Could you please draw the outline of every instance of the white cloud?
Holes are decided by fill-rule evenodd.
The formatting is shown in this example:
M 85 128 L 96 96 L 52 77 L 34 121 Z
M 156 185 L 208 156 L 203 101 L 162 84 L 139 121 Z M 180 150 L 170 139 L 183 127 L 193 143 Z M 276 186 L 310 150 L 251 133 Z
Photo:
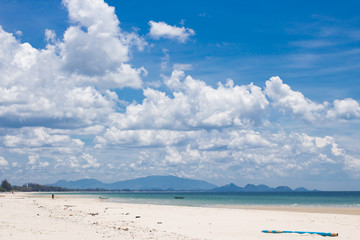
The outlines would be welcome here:
M 29 155 L 28 157 L 28 161 L 29 160 L 27 164 L 28 166 L 27 170 L 34 170 L 40 168 L 45 168 L 51 165 L 50 164 L 50 163 L 46 161 L 42 161 L 40 160 L 40 156 L 37 154 L 33 155 Z
M 100 164 L 98 163 L 96 158 L 87 153 L 83 153 L 81 156 L 81 158 L 87 163 L 83 165 L 82 164 L 82 168 L 96 168 L 100 166 Z
M 18 50 L 14 55 L 11 64 L 26 71 L 31 69 L 31 67 L 35 64 L 38 53 L 39 54 L 38 50 L 34 49 L 29 43 L 24 43 L 20 45 Z
M 0 118 L 11 126 L 32 126 L 40 125 L 54 127 L 71 127 L 88 126 L 97 122 L 102 122 L 105 115 L 113 112 L 113 107 L 116 101 L 112 92 L 108 91 L 103 94 L 100 93 L 92 87 L 65 89 L 47 89 L 45 88 L 32 91 L 29 88 L 14 86 L 8 89 L 0 87 L 0 92 L 4 93 L 0 98 L 4 102 L 0 109 Z
M 65 134 L 60 134 L 52 133 L 51 129 L 40 127 L 38 128 L 22 128 L 18 130 L 14 130 L 12 134 L 8 134 L 0 138 L 3 147 L 7 148 L 7 150 L 16 153 L 21 154 L 40 155 L 45 155 L 53 157 L 60 153 L 65 155 L 70 154 L 79 153 L 83 149 L 84 143 L 80 139 L 72 138 Z
M 185 72 L 181 70 L 174 69 L 170 77 L 164 76 L 163 75 L 164 81 L 164 82 L 168 88 L 169 87 L 172 90 L 176 90 L 181 88 L 182 83 L 181 82 L 185 75 Z
M 19 37 L 21 37 L 23 35 L 22 31 L 18 30 L 16 32 L 15 30 L 15 35 Z
M 230 78 L 226 84 L 219 83 L 217 88 L 208 85 L 204 82 L 185 75 L 184 71 L 174 70 L 170 77 L 163 77 L 165 83 L 171 90 L 171 94 L 149 88 L 144 90 L 145 99 L 139 104 L 134 103 L 127 106 L 124 113 L 115 113 L 110 116 L 110 126 L 102 136 L 97 137 L 95 143 L 100 147 L 123 146 L 141 148 L 151 147 L 157 149 L 141 156 L 141 161 L 131 163 L 134 169 L 146 171 L 150 164 L 160 171 L 179 171 L 186 166 L 190 169 L 194 166 L 203 166 L 202 170 L 207 173 L 216 174 L 209 168 L 220 169 L 225 173 L 237 169 L 236 174 L 243 174 L 251 179 L 259 175 L 264 176 L 280 176 L 285 177 L 298 172 L 309 174 L 317 174 L 325 169 L 330 172 L 334 165 L 341 166 L 348 172 L 348 166 L 354 161 L 343 162 L 342 158 L 350 155 L 336 143 L 335 138 L 330 136 L 320 137 L 297 132 L 287 133 L 280 131 L 276 133 L 270 133 L 263 129 L 267 123 L 267 108 L 269 103 L 261 89 L 253 84 L 245 86 L 236 86 Z M 324 121 L 328 119 L 323 114 L 332 109 L 330 104 L 317 104 L 306 98 L 299 92 L 295 92 L 278 78 L 272 78 L 267 84 L 265 93 L 269 95 L 273 105 L 303 119 L 310 123 L 320 119 Z M 260 131 L 254 131 L 255 127 L 260 127 Z
M 140 153 L 138 161 L 129 161 L 133 168 L 139 173 L 147 174 L 151 171 L 157 173 L 161 172 L 184 171 L 191 176 L 195 176 L 205 178 L 208 176 L 223 175 L 227 178 L 235 177 L 240 174 L 244 177 L 254 179 L 265 179 L 269 177 L 286 177 L 305 174 L 308 175 L 316 175 L 321 171 L 330 174 L 341 170 L 342 166 L 347 171 L 356 173 L 356 169 L 350 170 L 350 164 L 356 164 L 356 161 L 343 162 L 343 158 L 349 156 L 341 149 L 337 145 L 334 139 L 330 137 L 316 137 L 305 134 L 279 132 L 271 134 L 242 130 L 233 135 L 234 129 L 227 129 L 222 131 L 216 130 L 206 131 L 202 131 L 189 137 L 183 144 L 178 144 L 162 143 L 165 145 L 154 148 L 148 148 Z M 251 137 L 247 139 L 250 136 L 256 136 L 260 141 L 252 141 Z M 207 142 L 210 146 L 204 147 Z M 333 150 L 337 148 L 337 152 Z
M 270 142 L 271 140 L 264 138 L 261 133 L 250 130 L 239 130 L 232 128 L 220 130 L 215 129 L 207 131 L 208 130 L 165 130 L 161 129 L 157 130 L 156 129 L 150 130 L 123 130 L 115 127 L 110 127 L 106 132 L 103 137 L 97 137 L 96 142 L 104 147 L 106 144 L 111 145 L 119 145 L 133 147 L 152 147 L 175 146 L 183 146 L 189 144 L 201 150 L 209 150 L 219 148 L 223 148 L 235 150 L 270 147 L 277 146 Z
M 172 145 L 177 144 L 190 138 L 195 134 L 198 134 L 194 131 L 182 131 L 160 130 L 122 130 L 115 127 L 108 128 L 104 136 L 104 138 L 100 137 L 96 138 L 97 143 L 101 145 L 106 143 L 120 145 L 135 146 L 139 147 L 140 146 L 155 146 Z
M 183 160 L 183 159 L 181 155 L 176 149 L 176 148 L 171 147 L 167 147 L 166 150 L 166 155 L 164 159 L 167 163 L 174 164 L 178 164 L 182 162 Z
M 50 44 L 50 45 L 49 48 L 51 45 L 51 44 L 55 44 L 57 40 L 57 37 L 55 31 L 54 31 L 50 29 L 46 29 L 45 32 L 45 38 L 47 43 Z
M 99 35 L 102 33 L 97 33 L 85 32 L 82 30 L 80 26 L 73 26 L 68 28 L 64 35 L 64 42 L 61 46 L 61 55 L 65 70 L 70 72 L 87 76 L 94 76 L 92 75 L 103 76 L 108 71 L 112 72 L 116 71 L 119 65 L 129 60 L 128 52 L 129 50 L 127 46 L 123 45 L 119 39 L 109 34 Z
M 28 164 L 29 165 L 33 165 L 38 161 L 39 157 L 39 155 L 32 155 L 28 156 L 28 161 L 29 159 Z
M 161 61 L 160 66 L 162 70 L 165 70 L 166 69 L 168 64 L 170 60 L 169 50 L 167 49 L 163 49 L 162 51 L 164 55 L 161 59 Z
M 12 162 L 11 165 L 12 167 L 16 167 L 16 168 L 20 167 L 20 164 L 17 162 Z
M 97 160 L 95 157 L 88 153 L 83 153 L 80 155 L 60 156 L 56 158 L 56 163 L 55 168 L 64 167 L 66 170 L 66 168 L 70 168 L 75 171 L 79 171 L 82 169 L 99 168 L 101 165 Z
M 333 109 L 328 110 L 327 115 L 328 118 L 335 119 L 345 119 L 349 120 L 354 119 L 359 119 L 360 117 L 360 107 L 358 102 L 353 99 L 349 98 L 342 100 L 335 100 L 333 104 L 334 105 Z
M 1 168 L 6 167 L 8 166 L 8 162 L 4 157 L 0 157 L 0 167 L 3 167 Z
M 173 98 L 162 92 L 149 88 L 144 90 L 145 99 L 142 104 L 130 104 L 126 109 L 125 113 L 114 113 L 110 117 L 116 127 L 120 129 L 157 129 L 161 128 L 170 129 L 181 129 L 211 127 L 240 126 L 259 124 L 262 120 L 262 115 L 268 104 L 266 99 L 260 88 L 252 84 L 245 86 L 233 86 L 233 82 L 229 82 L 225 85 L 219 84 L 217 88 L 213 88 L 202 81 L 193 79 L 191 76 L 187 76 L 183 82 L 182 79 L 184 75 L 183 71 L 174 71 L 171 77 L 164 82 L 176 91 L 173 92 Z
M 129 60 L 129 47 L 134 44 L 136 45 L 140 44 L 142 48 L 145 43 L 140 43 L 144 41 L 134 33 L 125 33 L 120 29 L 118 19 L 115 13 L 115 9 L 102 0 L 89 0 L 85 1 L 73 0 L 63 1 L 69 12 L 69 19 L 76 24 L 70 27 L 65 31 L 63 42 L 59 45 L 61 58 L 64 69 L 72 73 L 88 76 L 101 76 L 109 81 L 110 79 L 114 82 L 116 87 L 124 87 L 117 82 L 119 78 L 121 83 L 121 75 L 131 72 L 132 75 L 139 74 L 138 70 L 131 68 L 129 64 L 123 64 Z M 141 87 L 141 79 L 137 76 L 129 86 Z M 82 30 L 83 26 L 87 31 Z
M 102 125 L 94 125 L 89 127 L 83 128 L 81 128 L 73 130 L 67 131 L 68 134 L 85 135 L 98 135 L 105 131 L 105 127 Z
M 229 132 L 229 141 L 227 144 L 229 148 L 236 148 L 240 149 L 249 148 L 253 148 L 270 147 L 274 145 L 269 142 L 269 141 L 262 137 L 260 133 L 249 130 L 242 130 L 238 131 L 233 131 Z
M 192 70 L 193 66 L 190 64 L 174 64 L 173 66 L 173 70 L 183 71 L 188 70 Z
M 103 122 L 105 116 L 114 111 L 113 107 L 118 100 L 116 93 L 105 89 L 127 87 L 140 88 L 142 84 L 141 78 L 148 73 L 143 67 L 134 68 L 127 62 L 130 58 L 130 49 L 132 45 L 145 44 L 141 38 L 134 33 L 125 33 L 120 29 L 118 20 L 113 8 L 109 6 L 101 0 L 88 0 L 82 1 L 68 0 L 63 2 L 68 9 L 70 19 L 74 24 L 66 30 L 62 39 L 57 38 L 54 31 L 46 28 L 45 37 L 48 44 L 45 49 L 38 50 L 27 43 L 20 43 L 12 34 L 5 32 L 0 26 L 0 38 L 1 42 L 0 51 L 0 74 L 1 78 L 0 87 L 0 120 L 10 126 L 34 126 L 43 125 L 53 127 L 71 128 L 81 126 L 85 127 L 95 123 Z M 88 101 L 84 101 L 81 95 L 86 95 Z
M 102 0 L 63 0 L 63 3 L 67 8 L 69 12 L 69 17 L 72 22 L 77 23 L 81 23 L 83 26 L 88 28 L 90 32 L 101 32 L 110 33 L 114 34 L 118 32 L 118 28 L 119 22 L 115 13 L 115 8 L 110 6 Z
M 156 39 L 164 38 L 175 39 L 182 43 L 186 42 L 189 38 L 190 36 L 195 35 L 195 31 L 193 29 L 182 27 L 178 27 L 169 25 L 164 22 L 157 22 L 151 21 L 149 22 L 150 28 L 150 36 Z
M 89 169 L 100 166 L 96 158 L 86 154 L 88 149 L 83 141 L 73 135 L 79 135 L 83 137 L 90 143 L 95 134 L 102 134 L 108 121 L 108 115 L 116 111 L 119 100 L 116 93 L 107 89 L 128 87 L 137 88 L 142 87 L 142 77 L 148 73 L 143 67 L 135 68 L 128 63 L 130 59 L 132 46 L 137 46 L 140 51 L 148 44 L 134 32 L 126 33 L 119 26 L 119 22 L 113 8 L 109 6 L 101 0 L 68 0 L 63 2 L 68 11 L 71 24 L 65 31 L 63 36 L 56 36 L 55 31 L 49 29 L 45 29 L 45 39 L 47 44 L 45 49 L 36 49 L 28 43 L 22 43 L 0 26 L 0 78 L 0 120 L 3 128 L 0 137 L 0 151 L 5 154 L 17 154 L 22 157 L 29 156 L 27 162 L 14 163 L 13 167 L 26 165 L 28 170 L 47 168 L 52 164 L 51 159 L 58 159 L 57 166 L 68 167 L 58 162 L 65 162 L 72 157 L 78 160 L 79 169 Z M 73 166 L 77 164 L 74 159 Z
M 137 129 L 131 130 L 121 129 L 116 124 L 107 130 L 103 137 L 99 138 L 102 147 L 123 146 L 147 149 L 147 154 L 139 156 L 139 162 L 130 161 L 134 169 L 145 172 L 150 171 L 149 166 L 157 173 L 156 169 L 160 172 L 182 171 L 181 169 L 188 169 L 187 174 L 193 174 L 197 171 L 209 174 L 220 174 L 236 176 L 236 174 L 242 174 L 248 178 L 270 177 L 279 176 L 285 177 L 298 174 L 316 175 L 323 170 L 329 174 L 343 169 L 351 173 L 358 171 L 350 166 L 357 164 L 355 160 L 343 161 L 344 158 L 352 158 L 349 154 L 337 144 L 334 137 L 328 136 L 321 137 L 295 132 L 288 133 L 281 131 L 274 133 L 263 131 L 256 131 L 249 129 L 240 129 L 234 126 L 224 128 L 206 129 L 202 128 L 196 129 L 176 129 L 171 130 L 157 129 Z
M 283 81 L 278 77 L 272 77 L 270 80 L 266 81 L 266 87 L 264 91 L 267 96 L 272 100 L 272 104 L 277 108 L 284 111 L 288 111 L 295 116 L 309 122 L 324 122 L 330 120 L 351 120 L 360 118 L 360 105 L 356 100 L 349 98 L 342 100 L 335 100 L 332 105 L 328 102 L 316 103 L 307 98 L 300 92 L 292 90 L 289 85 L 283 83 Z
M 266 81 L 266 86 L 265 91 L 266 95 L 270 97 L 273 102 L 273 104 L 281 109 L 288 110 L 293 114 L 302 118 L 307 121 L 311 122 L 317 120 L 320 116 L 321 112 L 327 107 L 327 103 L 321 104 L 317 104 L 306 98 L 301 92 L 293 91 L 288 85 L 283 83 L 279 77 L 272 77 L 270 80 Z
M 40 162 L 39 165 L 41 168 L 44 168 L 49 166 L 50 164 L 51 163 L 44 161 L 46 162 Z
M 359 178 L 360 176 L 360 159 L 349 155 L 345 155 L 344 160 L 345 166 L 345 170 L 346 170 L 352 173 L 352 175 Z

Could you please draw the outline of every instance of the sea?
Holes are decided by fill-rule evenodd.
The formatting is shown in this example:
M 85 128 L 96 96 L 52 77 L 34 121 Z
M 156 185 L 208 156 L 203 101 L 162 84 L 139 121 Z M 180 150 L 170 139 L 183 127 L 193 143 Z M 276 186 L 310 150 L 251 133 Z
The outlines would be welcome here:
M 353 208 L 360 208 L 360 191 L 353 192 L 349 191 L 313 191 L 307 192 L 243 192 L 235 193 L 213 192 L 72 192 L 62 193 L 56 192 L 55 195 L 77 195 L 88 198 L 101 198 L 107 201 L 125 203 L 152 204 L 164 205 L 187 206 L 207 207 L 226 206 L 291 206 L 330 207 Z

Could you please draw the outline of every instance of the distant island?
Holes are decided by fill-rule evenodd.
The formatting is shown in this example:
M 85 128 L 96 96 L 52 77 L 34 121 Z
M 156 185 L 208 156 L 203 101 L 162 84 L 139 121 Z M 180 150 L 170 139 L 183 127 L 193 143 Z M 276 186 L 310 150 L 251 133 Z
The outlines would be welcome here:
M 104 183 L 95 179 L 83 179 L 75 181 L 69 181 L 61 180 L 47 186 L 61 187 L 67 189 L 90 190 L 127 191 L 198 191 L 221 192 L 305 192 L 310 190 L 302 187 L 293 189 L 287 186 L 281 186 L 273 188 L 262 184 L 258 185 L 248 184 L 244 187 L 240 187 L 232 183 L 219 187 L 213 184 L 204 181 L 192 179 L 182 178 L 174 176 L 149 176 L 147 177 L 139 178 L 111 183 Z
M 303 187 L 298 188 L 294 189 L 294 190 L 287 186 L 279 186 L 275 188 L 272 188 L 266 185 L 261 184 L 259 185 L 248 184 L 244 187 L 240 187 L 232 183 L 227 185 L 220 187 L 212 189 L 213 192 L 304 192 L 309 191 L 309 190 Z

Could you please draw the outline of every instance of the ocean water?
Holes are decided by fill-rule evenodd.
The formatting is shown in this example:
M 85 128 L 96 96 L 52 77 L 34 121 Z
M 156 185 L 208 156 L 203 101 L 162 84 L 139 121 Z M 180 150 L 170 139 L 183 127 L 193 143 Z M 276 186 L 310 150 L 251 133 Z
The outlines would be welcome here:
M 104 201 L 106 201 L 129 203 L 169 205 L 188 206 L 199 206 L 236 205 L 254 206 L 258 205 L 295 206 L 319 206 L 355 208 L 360 208 L 360 192 L 330 192 L 321 191 L 317 192 L 266 192 L 236 193 L 193 192 L 108 192 L 96 193 L 92 192 L 70 193 L 54 193 L 57 195 L 61 194 L 78 195 L 91 198 L 109 198 Z M 177 199 L 174 197 L 184 197 L 181 199 Z

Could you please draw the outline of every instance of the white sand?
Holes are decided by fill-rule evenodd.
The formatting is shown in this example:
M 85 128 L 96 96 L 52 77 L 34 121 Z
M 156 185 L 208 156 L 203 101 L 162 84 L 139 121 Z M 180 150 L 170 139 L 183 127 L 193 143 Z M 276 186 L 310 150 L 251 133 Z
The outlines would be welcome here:
M 217 239 L 221 240 L 242 239 L 250 240 L 255 239 L 325 239 L 321 235 L 275 234 L 262 233 L 261 230 L 287 230 L 333 232 L 339 233 L 339 237 L 326 237 L 332 239 L 360 240 L 360 215 L 356 215 L 356 208 L 353 215 L 334 213 L 313 213 L 308 213 L 303 208 L 301 212 L 291 212 L 285 209 L 268 210 L 217 208 L 188 207 L 114 203 L 108 200 L 92 199 L 69 196 L 61 196 L 55 195 L 54 201 L 50 195 L 41 197 L 22 193 L 14 194 L 0 194 L 0 239 L 11 240 L 15 239 L 28 240 L 87 239 L 162 239 L 166 240 L 177 239 Z

